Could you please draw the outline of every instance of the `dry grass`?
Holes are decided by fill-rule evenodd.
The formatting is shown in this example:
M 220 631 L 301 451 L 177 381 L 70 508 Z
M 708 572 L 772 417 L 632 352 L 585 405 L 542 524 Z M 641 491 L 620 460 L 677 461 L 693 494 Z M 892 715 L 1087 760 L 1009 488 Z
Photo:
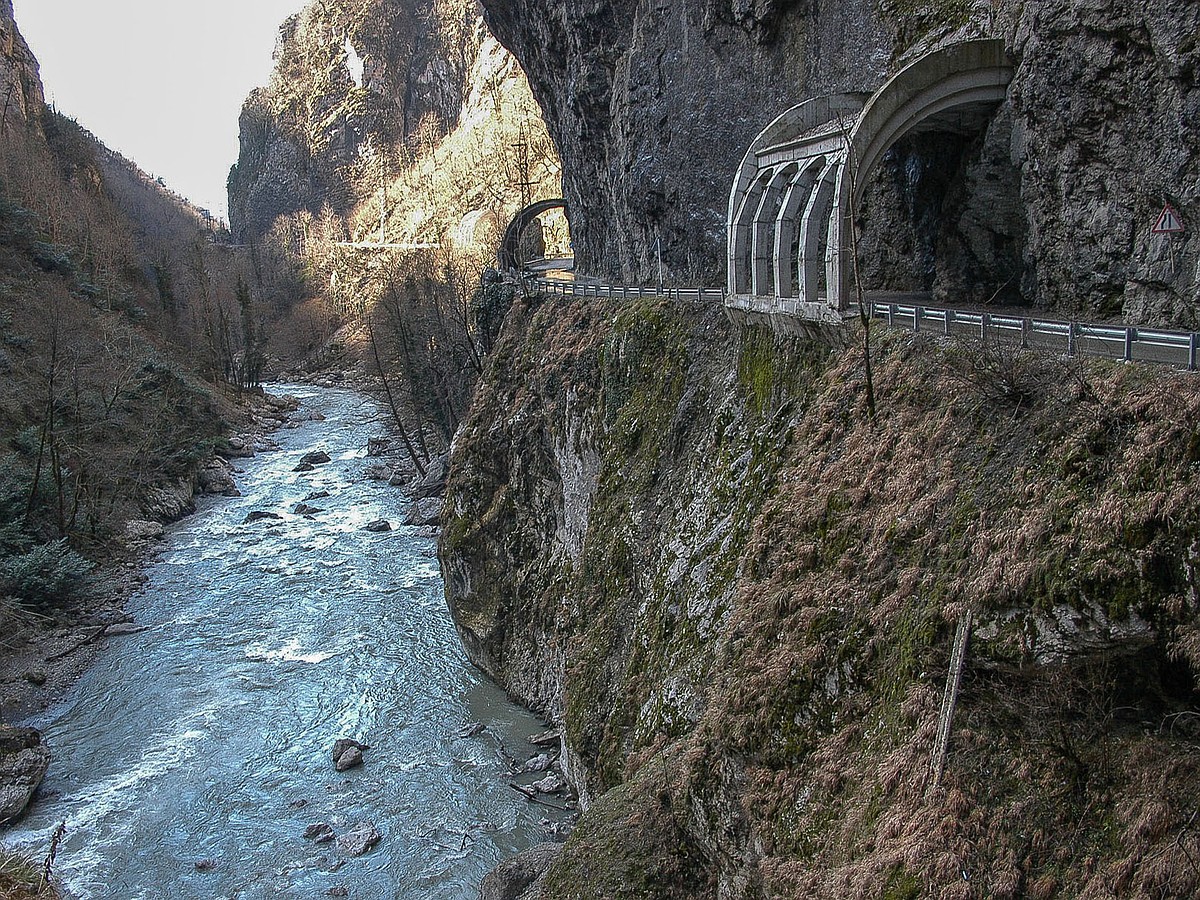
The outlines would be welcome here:
M 876 371 L 877 419 L 867 417 L 858 354 L 842 353 L 800 388 L 776 385 L 761 419 L 720 426 L 726 443 L 743 427 L 770 450 L 749 468 L 770 487 L 764 504 L 754 507 L 734 579 L 733 605 L 718 637 L 690 653 L 711 660 L 700 724 L 680 739 L 647 729 L 642 745 L 633 736 L 657 677 L 605 649 L 608 704 L 586 728 L 605 737 L 605 750 L 626 753 L 624 777 L 636 781 L 651 762 L 670 759 L 677 774 L 664 789 L 702 856 L 691 860 L 747 882 L 745 896 L 846 898 L 1187 897 L 1200 892 L 1200 757 L 1195 728 L 1196 581 L 1192 573 L 1195 535 L 1200 532 L 1200 488 L 1193 471 L 1200 458 L 1200 387 L 1195 378 L 1159 369 L 1025 357 L 981 365 L 964 380 L 960 349 L 884 334 Z M 1156 630 L 1111 652 L 1059 659 L 1021 627 L 974 640 L 942 788 L 931 790 L 928 775 L 954 622 L 967 606 L 985 620 L 1097 609 L 1118 625 L 1136 613 Z M 586 322 L 579 306 L 556 304 L 511 324 L 528 330 L 526 377 L 486 386 L 494 409 L 552 411 L 553 398 L 594 384 L 587 357 L 610 352 L 636 366 L 639 353 L 603 335 L 611 310 Z M 615 507 L 652 509 L 667 529 L 678 527 L 680 486 L 721 484 L 722 471 L 676 473 L 683 460 L 661 457 L 657 478 L 636 486 L 649 496 L 597 498 Z M 643 611 L 669 604 L 657 574 L 675 562 L 658 540 L 632 550 Z M 712 392 L 675 446 L 711 447 L 716 412 L 746 400 L 719 394 L 719 379 L 686 391 Z M 640 635 L 678 670 L 695 662 L 666 632 Z M 688 349 L 715 355 L 712 370 L 739 371 L 716 345 L 718 339 Z M 726 465 L 726 456 L 696 453 L 685 460 L 692 467 Z M 595 588 L 580 584 L 562 604 L 587 603 Z M 595 615 L 608 615 L 626 600 L 614 589 Z M 606 383 L 596 403 L 616 403 Z
M 53 883 L 46 884 L 43 879 L 44 867 L 33 862 L 24 856 L 0 847 L 0 900 L 57 900 L 62 896 Z

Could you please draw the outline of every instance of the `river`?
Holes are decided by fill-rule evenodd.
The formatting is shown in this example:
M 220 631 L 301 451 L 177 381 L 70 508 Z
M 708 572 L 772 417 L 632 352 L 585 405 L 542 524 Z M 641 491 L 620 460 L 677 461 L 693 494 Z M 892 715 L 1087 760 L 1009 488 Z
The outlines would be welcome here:
M 468 665 L 446 610 L 434 541 L 428 530 L 400 526 L 405 504 L 399 490 L 365 479 L 367 440 L 383 432 L 379 407 L 353 391 L 290 385 L 284 389 L 327 418 L 278 432 L 279 451 L 240 461 L 242 498 L 204 499 L 197 513 L 168 530 L 163 553 L 149 569 L 147 586 L 126 607 L 145 632 L 115 639 L 65 701 L 31 724 L 42 728 L 55 757 L 31 814 L 3 840 L 40 858 L 57 823 L 67 823 L 55 870 L 78 899 L 315 897 L 474 899 L 483 874 L 500 859 L 545 839 L 547 807 L 530 804 L 506 786 L 511 776 L 504 749 L 523 759 L 541 726 Z M 333 844 L 316 845 L 302 837 L 307 824 L 327 821 L 340 834 L 362 821 L 373 821 L 384 840 L 366 856 L 346 859 Z M 370 744 L 364 766 L 339 775 L 331 763 L 332 744 L 340 736 Z M 300 456 L 315 448 L 327 451 L 333 460 L 309 473 L 293 472 Z M 308 503 L 324 509 L 308 519 L 291 511 L 319 490 L 331 495 Z M 375 519 L 389 519 L 396 530 L 378 535 L 363 528 Z M 283 518 L 244 524 L 248 512 L 271 511 Z M 468 737 L 474 721 L 488 728 Z

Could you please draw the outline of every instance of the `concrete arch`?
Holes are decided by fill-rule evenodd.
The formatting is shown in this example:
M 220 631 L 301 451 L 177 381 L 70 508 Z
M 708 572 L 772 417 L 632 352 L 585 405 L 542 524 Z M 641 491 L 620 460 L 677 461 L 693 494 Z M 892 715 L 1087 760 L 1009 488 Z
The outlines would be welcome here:
M 973 40 L 950 45 L 926 54 L 903 68 L 870 97 L 848 94 L 813 99 L 789 109 L 766 127 L 752 143 L 734 177 L 729 206 L 729 292 L 744 297 L 792 298 L 795 284 L 802 314 L 835 319 L 848 308 L 852 274 L 853 212 L 860 202 L 870 175 L 888 150 L 901 139 L 920 130 L 975 129 L 1004 99 L 1014 71 L 1001 40 Z M 761 232 L 775 237 L 768 260 L 764 260 L 757 238 Z M 798 239 L 796 268 L 792 270 L 791 243 Z M 763 226 L 763 217 L 774 209 L 772 229 Z M 754 253 L 746 253 L 746 243 L 754 243 Z M 791 180 L 785 184 L 779 180 L 786 172 Z M 777 191 L 783 197 L 774 205 Z M 818 305 L 829 307 L 824 315 Z
M 500 270 L 518 270 L 524 261 L 520 259 L 519 251 L 522 234 L 538 216 L 552 209 L 561 208 L 569 221 L 570 215 L 568 206 L 565 200 L 561 198 L 543 200 L 532 204 L 517 213 L 506 229 L 497 254 Z

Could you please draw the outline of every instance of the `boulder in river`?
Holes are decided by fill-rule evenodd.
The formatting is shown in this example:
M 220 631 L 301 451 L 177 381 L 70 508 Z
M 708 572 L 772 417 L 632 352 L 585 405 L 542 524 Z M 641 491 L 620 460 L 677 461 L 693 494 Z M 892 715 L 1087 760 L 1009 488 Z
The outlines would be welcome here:
M 256 510 L 248 514 L 243 521 L 243 524 L 248 524 L 263 520 L 281 520 L 282 518 L 279 514 L 268 511 Z
M 363 764 L 363 757 L 362 750 L 356 747 L 350 747 L 336 760 L 335 767 L 336 771 L 343 772 Z
M 567 785 L 566 781 L 555 772 L 551 772 L 542 779 L 532 784 L 534 789 L 543 794 L 557 794 L 566 789 Z
M 480 722 L 471 722 L 459 728 L 458 733 L 459 737 L 467 738 L 477 736 L 486 730 L 486 725 Z
M 337 838 L 337 847 L 348 856 L 355 857 L 363 855 L 372 849 L 382 840 L 382 836 L 372 822 L 361 822 Z
M 303 834 L 304 838 L 318 844 L 330 842 L 335 839 L 335 834 L 333 829 L 328 823 L 322 822 L 311 824 L 307 826 Z
M 501 863 L 485 876 L 480 887 L 480 900 L 523 900 L 528 897 L 538 897 L 541 881 L 563 847 L 559 843 L 544 843 L 535 846 Z
M 314 515 L 323 512 L 322 508 L 312 506 L 304 502 L 300 502 L 293 510 L 294 514 L 299 515 Z
M 367 451 L 369 456 L 380 456 L 389 452 L 393 447 L 393 442 L 391 438 L 387 437 L 376 437 L 369 438 Z
M 412 495 L 415 500 L 430 497 L 439 497 L 443 495 L 446 487 L 448 474 L 449 454 L 447 453 L 430 461 L 426 469 L 426 473 L 412 489 Z
M 328 463 L 332 460 L 327 452 L 320 450 L 307 453 L 300 460 L 301 465 L 305 464 L 314 466 Z
M 417 526 L 435 526 L 439 524 L 443 505 L 442 499 L 437 497 L 417 499 L 412 503 L 404 521 L 404 525 Z
M 227 496 L 240 496 L 234 480 L 234 475 L 232 467 L 229 462 L 220 457 L 214 457 L 203 464 L 197 472 L 197 486 L 200 492 L 206 494 L 215 494 Z
M 526 773 L 534 773 L 543 772 L 549 769 L 557 758 L 546 753 L 541 753 L 530 758 L 522 767 L 522 771 Z
M 335 741 L 332 753 L 332 758 L 337 771 L 342 772 L 361 764 L 363 760 L 362 752 L 370 749 L 369 746 L 353 739 L 342 738 Z
M 294 467 L 293 472 L 300 473 L 306 473 L 315 471 L 315 466 L 309 463 L 303 462 Z
M 17 820 L 24 812 L 41 782 L 49 766 L 51 757 L 50 751 L 42 742 L 41 734 L 36 729 L 0 726 L 0 826 Z
M 365 526 L 365 530 L 375 533 L 383 533 L 391 531 L 392 529 L 391 523 L 387 520 L 380 520 L 372 521 Z
M 320 490 L 309 493 L 304 499 L 304 502 L 326 498 L 330 497 L 330 492 L 326 490 Z
M 556 730 L 551 730 L 546 732 L 528 737 L 529 743 L 541 747 L 558 746 L 560 743 L 560 733 Z

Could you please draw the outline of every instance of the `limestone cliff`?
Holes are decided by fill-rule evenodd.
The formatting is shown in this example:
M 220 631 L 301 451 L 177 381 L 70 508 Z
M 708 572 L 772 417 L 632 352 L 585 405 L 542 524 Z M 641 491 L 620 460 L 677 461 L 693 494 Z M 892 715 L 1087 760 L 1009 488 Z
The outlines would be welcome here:
M 0 109 L 0 122 L 6 127 L 15 124 L 30 124 L 38 128 L 45 102 L 38 64 L 16 25 L 12 0 L 0 0 L 0 95 L 3 105 Z
M 508 144 L 503 101 L 520 106 L 519 94 L 529 95 L 519 69 L 484 29 L 475 5 L 467 0 L 383 0 L 365 5 L 340 1 L 312 3 L 282 26 L 271 83 L 249 96 L 241 116 L 241 152 L 229 180 L 231 228 L 238 240 L 258 241 L 283 217 L 304 211 L 316 216 L 327 210 L 343 220 L 353 219 L 356 208 L 377 195 L 382 179 L 391 180 L 416 169 L 442 140 L 491 116 L 495 143 Z M 391 206 L 416 206 L 412 186 L 389 185 Z M 392 211 L 400 241 L 405 239 L 404 210 Z M 526 190 L 539 188 L 543 172 L 526 173 Z M 481 158 L 454 160 L 460 169 L 481 168 Z M 540 118 L 535 114 L 522 128 L 540 130 Z M 490 173 L 477 170 L 475 179 L 484 186 Z M 494 99 L 493 108 L 484 110 L 485 101 Z
M 270 85 L 251 94 L 241 116 L 241 153 L 229 179 L 231 230 L 240 241 L 262 238 L 278 216 L 306 209 L 316 215 L 325 205 L 344 217 L 358 201 L 355 181 L 360 175 L 360 151 L 371 140 L 379 152 L 405 142 L 424 128 L 424 140 L 440 138 L 455 122 L 462 104 L 466 76 L 481 42 L 471 4 L 457 1 L 412 3 L 387 0 L 365 5 L 340 2 L 312 4 L 282 24 L 275 56 L 276 68 Z
M 877 420 L 866 414 L 861 353 L 733 326 L 715 311 L 668 304 L 531 299 L 514 307 L 454 449 L 441 554 L 451 609 L 470 656 L 518 698 L 562 724 L 567 760 L 587 809 L 539 898 L 1036 897 L 1191 896 L 1200 886 L 1200 831 L 1195 826 L 1200 653 L 1195 562 L 1200 503 L 1194 477 L 1200 392 L 1191 376 L 1104 364 L 1070 364 L 1009 351 L 886 333 L 876 345 Z M 969 612 L 974 627 L 953 719 L 942 709 L 957 624 Z M 939 727 L 950 722 L 944 774 L 939 778 Z
M 875 288 L 927 289 L 962 300 L 1015 302 L 1096 316 L 1121 315 L 1132 321 L 1194 325 L 1200 286 L 1195 222 L 1200 222 L 1197 114 L 1200 10 L 1188 0 L 1155 0 L 1135 6 L 1118 0 L 1034 0 L 1024 3 L 922 2 L 675 2 L 539 0 L 533 3 L 483 0 L 489 26 L 525 67 L 564 161 L 564 192 L 573 209 L 576 248 L 585 269 L 629 281 L 656 279 L 659 252 L 670 279 L 723 282 L 724 219 L 734 167 L 757 132 L 784 109 L 807 98 L 834 92 L 873 91 L 904 61 L 945 40 L 985 35 L 1003 38 L 1017 66 L 1008 100 L 980 134 L 915 139 L 897 147 L 875 175 L 873 199 L 865 213 L 864 265 Z M 1186 239 L 1152 236 L 1150 230 L 1169 201 L 1190 225 Z

